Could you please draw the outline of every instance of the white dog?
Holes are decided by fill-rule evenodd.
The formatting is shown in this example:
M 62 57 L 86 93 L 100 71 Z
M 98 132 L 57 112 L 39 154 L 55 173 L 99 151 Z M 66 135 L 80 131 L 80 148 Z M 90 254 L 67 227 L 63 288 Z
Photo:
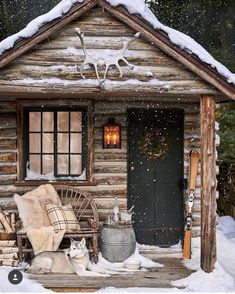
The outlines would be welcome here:
M 89 259 L 89 254 L 88 250 L 86 246 L 86 241 L 84 237 L 81 241 L 76 241 L 71 238 L 71 246 L 63 251 L 47 252 L 43 252 L 36 255 L 31 264 L 26 270 L 29 273 L 35 274 L 56 273 L 75 273 L 79 276 L 87 276 L 108 277 L 112 274 L 115 274 L 115 272 L 109 271 L 95 267 L 93 267 Z

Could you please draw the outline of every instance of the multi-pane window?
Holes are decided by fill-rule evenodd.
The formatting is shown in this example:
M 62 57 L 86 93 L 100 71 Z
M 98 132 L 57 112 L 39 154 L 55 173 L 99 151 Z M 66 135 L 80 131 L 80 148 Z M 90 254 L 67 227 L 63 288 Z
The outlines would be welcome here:
M 25 128 L 24 137 L 25 135 L 25 173 L 26 179 L 58 179 L 56 178 L 69 179 L 86 180 L 87 145 L 87 121 L 85 109 L 72 109 L 74 110 L 62 109 L 53 110 L 49 109 L 45 110 L 27 109 L 24 114 Z

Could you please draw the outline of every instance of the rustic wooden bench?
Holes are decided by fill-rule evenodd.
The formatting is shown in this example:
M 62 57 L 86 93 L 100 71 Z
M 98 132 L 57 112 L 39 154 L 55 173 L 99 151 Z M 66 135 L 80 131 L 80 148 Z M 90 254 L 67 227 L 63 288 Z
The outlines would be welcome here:
M 98 260 L 98 234 L 100 233 L 99 228 L 99 220 L 97 208 L 95 203 L 93 199 L 89 194 L 70 187 L 60 186 L 56 186 L 56 190 L 60 198 L 62 205 L 71 204 L 72 206 L 81 228 L 79 231 L 70 231 L 65 233 L 64 238 L 65 239 L 71 238 L 75 239 L 79 239 L 83 237 L 86 239 L 89 252 L 90 252 L 90 257 L 94 259 L 96 264 Z M 33 253 L 32 247 L 25 232 L 20 229 L 17 233 L 17 241 L 19 252 L 19 261 L 23 260 L 24 253 Z

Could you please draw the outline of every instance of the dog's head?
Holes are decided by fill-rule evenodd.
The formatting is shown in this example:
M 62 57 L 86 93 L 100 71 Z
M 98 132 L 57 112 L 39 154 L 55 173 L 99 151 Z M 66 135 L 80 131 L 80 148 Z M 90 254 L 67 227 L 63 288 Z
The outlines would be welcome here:
M 87 250 L 86 245 L 86 241 L 84 237 L 81 241 L 76 241 L 72 239 L 70 239 L 71 243 L 70 247 L 67 253 L 67 256 L 72 258 L 76 257 L 77 258 L 82 257 L 86 254 Z

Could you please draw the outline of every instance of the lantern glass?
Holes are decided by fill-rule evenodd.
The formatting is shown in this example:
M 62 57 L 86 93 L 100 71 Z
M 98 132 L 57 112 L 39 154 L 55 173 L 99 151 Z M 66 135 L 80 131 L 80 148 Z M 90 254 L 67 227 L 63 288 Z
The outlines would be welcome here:
M 104 149 L 113 148 L 121 148 L 121 126 L 117 124 L 112 124 L 114 125 L 108 124 L 103 126 L 103 147 Z

